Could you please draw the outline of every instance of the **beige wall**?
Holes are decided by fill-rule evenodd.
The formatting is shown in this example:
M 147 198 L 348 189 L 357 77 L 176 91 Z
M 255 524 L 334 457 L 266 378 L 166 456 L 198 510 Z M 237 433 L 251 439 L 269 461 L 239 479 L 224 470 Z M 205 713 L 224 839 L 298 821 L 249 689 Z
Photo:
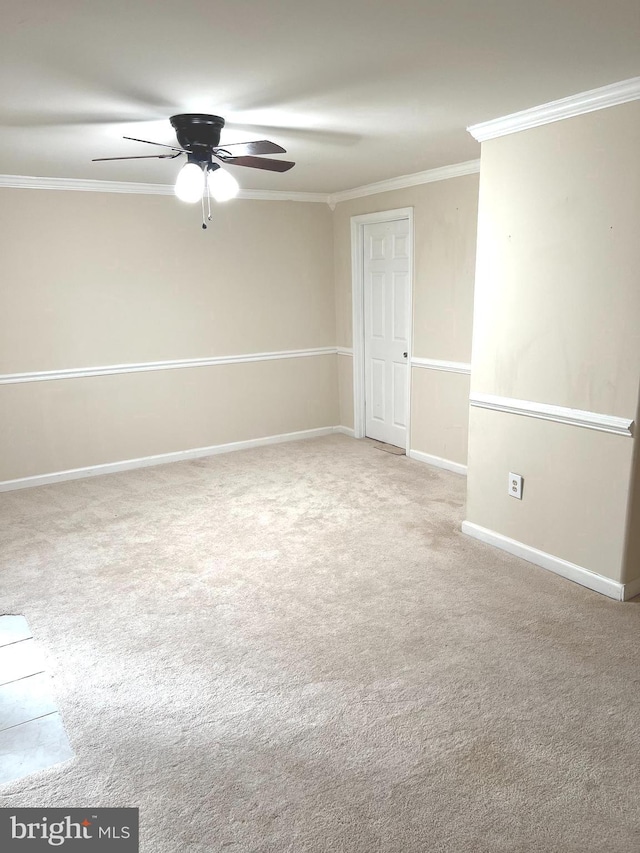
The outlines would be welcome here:
M 463 465 L 467 464 L 468 431 L 469 421 L 469 375 L 421 368 L 412 368 L 411 444 L 413 449 L 450 461 Z
M 469 360 L 477 175 L 340 204 L 333 215 L 326 205 L 280 202 L 238 201 L 216 209 L 211 229 L 203 234 L 197 208 L 178 204 L 172 197 L 0 189 L 0 225 L 3 235 L 3 285 L 0 291 L 0 375 L 344 345 L 351 344 L 350 215 L 409 204 L 415 208 L 416 264 L 414 355 L 461 361 Z M 339 355 L 242 365 L 218 366 L 0 386 L 3 450 L 0 460 L 0 481 L 335 424 L 353 428 L 353 366 L 351 356 Z M 465 419 L 467 415 L 465 377 L 443 373 L 414 380 L 414 448 L 466 462 Z
M 338 204 L 334 214 L 334 233 L 337 341 L 339 346 L 352 347 L 351 243 L 350 219 L 355 215 L 406 207 L 414 208 L 415 256 L 413 338 L 413 357 L 469 363 L 471 355 L 471 346 L 477 213 L 478 175 L 474 174 L 400 190 L 378 194 Z M 411 444 L 415 450 L 445 458 L 462 464 L 466 463 L 466 425 L 469 380 L 451 372 L 428 377 L 421 374 L 433 371 L 413 369 L 412 381 Z M 345 383 L 341 401 L 341 423 L 353 425 L 353 399 Z
M 198 208 L 180 204 L 173 197 L 0 189 L 0 227 L 2 235 L 2 285 L 0 289 L 0 374 L 336 346 L 331 212 L 325 204 L 237 201 L 216 209 L 210 231 L 201 231 Z M 0 386 L 1 480 L 318 427 L 338 424 L 338 387 L 336 355 Z
M 3 435 L 2 481 L 113 462 L 335 425 L 338 417 L 336 355 L 182 369 L 9 385 L 0 388 L 0 419 Z
M 325 204 L 237 200 L 217 207 L 208 232 L 201 231 L 199 206 L 183 205 L 172 197 L 122 194 L 1 189 L 0 196 L 3 283 L 0 292 L 0 316 L 6 319 L 0 337 L 0 373 L 6 373 L 283 350 L 336 345 L 331 212 Z
M 563 424 L 471 407 L 467 499 L 467 520 L 537 549 L 618 581 L 623 580 L 623 556 L 632 441 L 627 438 Z M 523 501 L 516 500 L 507 493 L 508 474 L 511 470 L 524 476 Z
M 344 426 L 350 429 L 354 429 L 353 394 L 353 359 L 350 355 L 340 354 L 337 361 L 339 393 L 339 411 L 340 425 Z
M 482 155 L 471 391 L 632 418 L 636 417 L 640 371 L 640 241 L 637 236 L 640 219 L 640 103 L 633 102 L 484 142 Z M 471 408 L 467 519 L 616 580 L 626 579 L 624 553 L 633 445 L 631 438 Z M 520 503 L 507 495 L 507 475 L 510 470 L 525 476 L 524 500 Z

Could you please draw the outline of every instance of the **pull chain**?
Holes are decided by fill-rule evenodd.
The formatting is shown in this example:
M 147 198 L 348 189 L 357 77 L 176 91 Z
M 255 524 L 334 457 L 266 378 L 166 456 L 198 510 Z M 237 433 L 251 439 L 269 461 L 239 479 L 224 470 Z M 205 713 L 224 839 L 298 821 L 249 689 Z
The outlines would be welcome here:
M 207 221 L 211 221 L 212 217 L 211 212 L 211 196 L 210 187 L 208 179 L 208 169 L 205 169 L 205 190 L 203 193 L 201 201 L 202 211 L 202 229 L 207 230 L 207 225 L 205 221 L 205 193 L 207 198 L 207 215 L 206 217 Z

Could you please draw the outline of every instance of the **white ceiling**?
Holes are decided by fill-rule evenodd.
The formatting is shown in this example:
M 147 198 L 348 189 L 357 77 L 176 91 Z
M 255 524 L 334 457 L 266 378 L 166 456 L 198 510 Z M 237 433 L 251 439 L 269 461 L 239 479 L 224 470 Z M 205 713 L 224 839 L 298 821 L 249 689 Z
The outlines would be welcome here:
M 479 145 L 464 129 L 471 125 L 563 97 L 640 75 L 640 1 L 634 0 L 323 0 L 315 3 L 294 0 L 3 0 L 0 30 L 0 174 L 172 183 L 183 159 L 91 164 L 91 157 L 154 153 L 155 149 L 121 139 L 123 134 L 176 144 L 168 116 L 181 112 L 210 112 L 227 118 L 222 143 L 267 137 L 284 146 L 297 166 L 285 175 L 234 167 L 242 188 L 332 192 L 479 157 Z

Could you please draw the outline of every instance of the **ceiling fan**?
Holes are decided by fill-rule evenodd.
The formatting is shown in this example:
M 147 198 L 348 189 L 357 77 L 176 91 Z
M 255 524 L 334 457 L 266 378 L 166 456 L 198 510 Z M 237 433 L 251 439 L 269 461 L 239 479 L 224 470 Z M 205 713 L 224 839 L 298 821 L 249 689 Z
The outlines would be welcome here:
M 92 162 L 138 159 L 175 159 L 183 154 L 187 154 L 187 161 L 178 175 L 175 187 L 176 196 L 185 202 L 194 203 L 202 200 L 203 214 L 203 230 L 207 227 L 204 220 L 204 201 L 206 192 L 208 206 L 208 219 L 211 219 L 210 199 L 212 195 L 218 203 L 234 197 L 239 193 L 239 186 L 234 176 L 220 164 L 248 167 L 277 172 L 286 172 L 296 164 L 292 161 L 268 159 L 257 155 L 286 153 L 284 148 L 268 140 L 232 144 L 225 146 L 219 146 L 221 131 L 225 124 L 224 118 L 215 115 L 201 114 L 179 114 L 171 117 L 170 121 L 176 132 L 179 147 L 125 136 L 124 139 L 167 148 L 174 153 L 102 158 L 94 158 Z

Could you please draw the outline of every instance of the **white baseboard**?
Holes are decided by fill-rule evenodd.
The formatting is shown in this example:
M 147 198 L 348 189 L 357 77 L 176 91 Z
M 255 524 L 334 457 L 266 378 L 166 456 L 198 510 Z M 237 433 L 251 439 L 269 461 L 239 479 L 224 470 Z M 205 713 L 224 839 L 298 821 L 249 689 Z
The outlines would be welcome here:
M 341 427 L 325 427 L 247 440 L 156 455 L 39 475 L 0 482 L 0 492 L 15 490 L 106 474 L 205 457 L 225 453 L 268 445 L 323 436 L 348 429 Z
M 346 435 L 350 437 L 355 437 L 355 429 L 344 426 L 334 426 L 334 432 Z
M 535 548 L 469 521 L 463 521 L 461 530 L 466 534 L 481 541 L 528 561 L 585 587 L 619 601 L 624 601 L 631 597 L 630 593 L 635 583 L 626 585 L 598 574 L 578 565 Z M 635 594 L 640 592 L 640 586 Z
M 411 449 L 408 454 L 410 458 L 428 464 L 466 476 L 467 474 L 467 466 L 453 461 L 419 451 Z

